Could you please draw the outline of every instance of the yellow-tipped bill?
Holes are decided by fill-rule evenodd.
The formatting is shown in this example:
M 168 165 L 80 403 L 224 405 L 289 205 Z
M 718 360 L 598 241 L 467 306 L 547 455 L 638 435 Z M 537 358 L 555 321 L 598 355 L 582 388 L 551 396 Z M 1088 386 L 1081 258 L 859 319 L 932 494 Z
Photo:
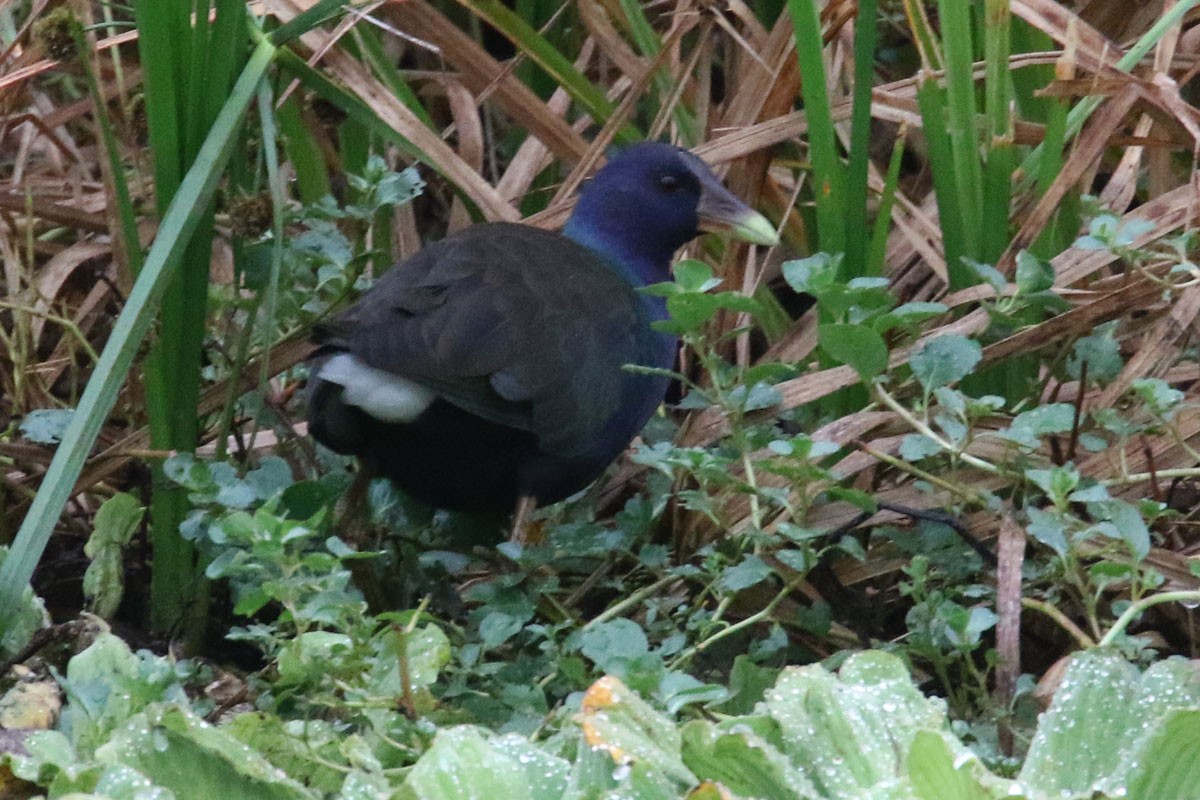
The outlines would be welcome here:
M 774 227 L 766 218 L 734 195 L 706 171 L 703 175 L 698 174 L 701 182 L 702 194 L 697 208 L 698 226 L 700 230 L 714 232 L 728 232 L 747 242 L 768 246 L 778 244 L 779 239 Z

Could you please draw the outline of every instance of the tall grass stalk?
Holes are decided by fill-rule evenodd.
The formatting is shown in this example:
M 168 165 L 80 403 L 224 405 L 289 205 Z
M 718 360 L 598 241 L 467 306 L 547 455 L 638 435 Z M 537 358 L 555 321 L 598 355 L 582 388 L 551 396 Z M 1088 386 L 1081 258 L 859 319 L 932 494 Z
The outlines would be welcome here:
M 952 0 L 939 0 L 939 16 L 942 29 L 941 44 L 945 62 L 945 121 L 950 149 L 950 162 L 940 167 L 953 170 L 955 177 L 955 196 L 948 198 L 949 206 L 958 217 L 962 236 L 962 251 L 953 258 L 947 253 L 952 289 L 958 289 L 975 282 L 960 262 L 962 255 L 977 260 L 981 259 L 983 187 L 982 169 L 980 161 L 980 132 L 976 124 L 976 89 L 973 72 L 973 41 L 970 4 Z M 929 120 L 930 125 L 941 120 Z
M 802 93 L 809 129 L 809 142 L 816 210 L 819 250 L 830 253 L 845 252 L 846 231 L 844 169 L 838 146 L 827 87 L 827 75 L 823 55 L 824 50 L 819 11 L 814 0 L 789 0 L 788 7 L 794 26 L 797 56 L 802 79 Z
M 150 142 L 154 152 L 156 199 L 160 214 L 165 212 L 226 98 L 234 76 L 244 57 L 246 7 L 236 0 L 215 0 L 196 7 L 188 0 L 138 0 L 135 4 Z M 211 202 L 193 210 L 199 220 L 163 296 L 160 329 L 146 363 L 146 390 L 151 443 L 155 449 L 188 452 L 196 447 L 200 425 L 196 410 L 199 401 L 214 209 Z M 196 637 L 206 615 L 206 589 L 194 549 L 178 533 L 189 506 L 185 489 L 168 483 L 156 464 L 152 489 L 151 534 L 154 562 L 151 585 L 151 623 L 161 632 L 188 631 L 187 638 Z
M 845 277 L 881 274 L 868 258 L 871 243 L 868 216 L 872 86 L 874 82 L 875 49 L 878 38 L 878 12 L 876 0 L 859 0 L 854 42 L 854 81 L 848 170 L 847 174 L 846 207 L 847 214 L 846 257 L 843 262 L 843 270 L 850 272 Z M 877 235 L 886 235 L 886 228 L 878 229 Z
M 265 39 L 255 48 L 209 131 L 162 218 L 158 232 L 105 347 L 52 460 L 42 484 L 18 532 L 8 557 L 0 568 L 0 626 L 6 629 L 20 600 L 70 494 L 152 322 L 174 268 L 202 221 L 193 211 L 211 203 L 218 181 L 236 143 L 242 119 L 258 84 L 270 64 L 276 48 Z

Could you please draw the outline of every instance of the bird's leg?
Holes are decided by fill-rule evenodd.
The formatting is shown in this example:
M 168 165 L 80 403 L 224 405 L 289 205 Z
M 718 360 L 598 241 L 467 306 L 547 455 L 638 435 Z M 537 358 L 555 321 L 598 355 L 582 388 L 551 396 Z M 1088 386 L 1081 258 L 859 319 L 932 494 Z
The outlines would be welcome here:
M 367 543 L 370 533 L 370 509 L 369 492 L 370 484 L 374 477 L 374 470 L 361 463 L 349 486 L 335 506 L 335 532 L 350 545 L 358 549 Z
M 509 540 L 512 542 L 523 546 L 530 543 L 531 539 L 529 527 L 530 517 L 538 505 L 535 497 L 523 494 L 518 499 L 513 514 Z
M 369 488 L 375 471 L 361 462 L 359 468 L 346 491 L 336 505 L 334 530 L 341 539 L 357 551 L 367 547 L 371 539 Z M 355 584 L 363 594 L 370 608 L 380 610 L 385 608 L 382 592 L 372 559 L 352 558 L 344 562 Z

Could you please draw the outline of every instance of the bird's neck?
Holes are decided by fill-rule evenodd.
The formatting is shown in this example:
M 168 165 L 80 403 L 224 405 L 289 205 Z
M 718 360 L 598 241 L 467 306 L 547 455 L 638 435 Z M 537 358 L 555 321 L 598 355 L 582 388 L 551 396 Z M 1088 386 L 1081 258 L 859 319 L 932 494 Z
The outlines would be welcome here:
M 670 264 L 676 249 L 669 244 L 660 244 L 635 236 L 624 226 L 581 218 L 577 212 L 568 222 L 563 231 L 566 237 L 598 254 L 619 274 L 634 287 L 641 287 L 670 280 Z
M 638 288 L 671 280 L 670 267 L 675 248 L 650 248 L 631 240 L 628 234 L 582 222 L 577 213 L 566 225 L 563 232 L 566 237 L 599 255 L 604 262 L 632 286 Z M 677 346 L 677 338 L 667 333 L 654 332 L 643 342 L 649 350 L 641 355 L 640 364 L 669 370 L 674 365 Z M 646 322 L 650 322 L 668 319 L 665 297 L 639 292 L 639 299 L 644 310 Z M 662 389 L 651 392 L 656 406 L 665 390 L 665 382 Z

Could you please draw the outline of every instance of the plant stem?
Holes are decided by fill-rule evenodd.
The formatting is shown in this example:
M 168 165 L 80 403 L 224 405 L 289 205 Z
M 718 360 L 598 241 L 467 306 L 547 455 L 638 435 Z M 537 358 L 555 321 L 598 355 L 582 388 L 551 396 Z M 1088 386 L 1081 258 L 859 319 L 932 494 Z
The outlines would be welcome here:
M 1180 590 L 1149 596 L 1131 604 L 1099 642 L 1098 646 L 1109 646 L 1119 637 L 1136 617 L 1149 608 L 1158 604 L 1170 602 L 1178 602 L 1188 604 L 1200 604 L 1200 591 L 1194 590 Z
M 669 575 L 651 584 L 644 587 L 611 606 L 585 624 L 580 630 L 585 631 L 595 626 L 622 615 L 628 609 L 635 606 L 648 597 L 653 596 L 660 589 L 681 580 L 678 576 Z
M 1096 645 L 1095 640 L 1086 633 L 1060 610 L 1048 602 L 1032 598 L 1022 598 L 1021 603 L 1023 607 L 1038 611 L 1046 615 L 1074 637 L 1081 647 L 1089 649 Z
M 802 583 L 804 579 L 797 579 L 790 582 L 761 609 L 757 612 L 739 621 L 724 628 L 680 653 L 672 662 L 670 666 L 673 670 L 688 662 L 692 658 L 719 640 L 752 626 L 770 617 L 780 602 Z

